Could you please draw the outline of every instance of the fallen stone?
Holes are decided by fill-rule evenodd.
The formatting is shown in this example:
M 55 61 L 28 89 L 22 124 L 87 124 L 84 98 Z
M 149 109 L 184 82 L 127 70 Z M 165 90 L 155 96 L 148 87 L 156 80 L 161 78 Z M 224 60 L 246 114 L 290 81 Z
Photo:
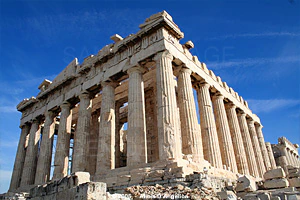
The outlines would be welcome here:
M 276 168 L 278 169 L 273 169 L 266 172 L 265 173 L 263 176 L 264 179 L 267 180 L 279 178 L 285 178 L 286 176 L 286 174 L 282 168 Z
M 291 178 L 300 177 L 300 172 L 299 171 L 297 172 L 289 173 L 288 177 Z
M 299 188 L 300 186 L 300 178 L 292 178 L 288 180 L 290 188 L 291 187 L 295 187 Z
M 244 176 L 240 177 L 239 177 L 237 181 L 237 184 L 235 189 L 237 192 L 241 192 L 245 191 L 249 192 L 256 191 L 257 189 L 257 187 L 255 181 L 252 179 L 247 175 Z
M 221 200 L 236 200 L 237 198 L 236 194 L 232 191 L 220 191 L 222 192 L 217 192 L 217 194 Z
M 74 176 L 75 178 L 75 186 L 77 186 L 84 183 L 90 182 L 90 176 L 89 172 L 76 172 L 70 176 Z
M 264 182 L 264 187 L 267 189 L 273 189 L 280 188 L 284 188 L 289 186 L 289 183 L 287 179 L 283 178 L 281 179 L 276 179 L 268 180 Z
M 258 193 L 257 195 L 260 200 L 270 200 L 270 195 L 267 193 Z

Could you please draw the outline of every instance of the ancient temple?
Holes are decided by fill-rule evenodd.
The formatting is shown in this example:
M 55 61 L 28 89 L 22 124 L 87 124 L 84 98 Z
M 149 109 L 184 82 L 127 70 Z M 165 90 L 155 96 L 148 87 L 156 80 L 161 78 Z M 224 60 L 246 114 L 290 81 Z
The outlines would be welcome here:
M 115 42 L 104 47 L 95 55 L 90 55 L 79 64 L 76 57 L 53 81 L 45 80 L 39 86 L 40 91 L 38 95 L 22 101 L 16 108 L 22 113 L 20 126 L 21 133 L 9 191 L 20 191 L 64 177 L 74 172 L 89 172 L 92 180 L 105 182 L 109 185 L 135 184 L 181 177 L 197 171 L 209 170 L 215 176 L 235 177 L 237 173 L 249 175 L 257 179 L 261 178 L 266 170 L 276 168 L 276 164 L 271 146 L 265 142 L 259 117 L 250 110 L 246 101 L 203 63 L 188 51 L 195 46 L 191 41 L 179 44 L 184 35 L 166 11 L 150 16 L 140 27 L 140 31 L 124 38 L 116 34 L 110 38 Z M 200 115 L 200 119 L 197 118 L 197 111 Z M 286 157 L 291 160 L 292 154 Z M 199 110 L 195 110 L 198 103 Z

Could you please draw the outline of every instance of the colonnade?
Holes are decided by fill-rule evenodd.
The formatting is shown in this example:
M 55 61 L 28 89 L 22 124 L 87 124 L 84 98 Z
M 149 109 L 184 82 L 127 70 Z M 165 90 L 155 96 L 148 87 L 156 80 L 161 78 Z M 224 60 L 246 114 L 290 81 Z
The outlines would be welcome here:
M 177 82 L 175 81 L 172 61 L 173 57 L 167 50 L 156 54 L 153 60 L 156 66 L 155 70 L 156 106 L 158 160 L 174 160 L 182 158 L 182 154 L 191 155 L 195 163 L 200 163 L 205 159 L 215 168 L 225 168 L 235 173 L 248 174 L 260 178 L 266 170 L 276 167 L 272 162 L 272 152 L 268 151 L 261 129 L 262 125 L 254 120 L 222 95 L 220 91 L 212 90 L 212 86 L 204 80 L 198 81 L 192 81 L 193 71 L 184 65 L 178 67 Z M 72 132 L 72 109 L 75 105 L 66 99 L 56 110 L 47 110 L 43 116 L 39 116 L 24 124 L 22 128 L 10 189 L 15 189 L 29 185 L 42 184 L 50 180 L 50 174 L 52 147 L 56 121 L 59 115 L 59 122 L 55 155 L 53 160 L 54 166 L 53 179 L 60 179 L 68 174 L 70 147 L 70 140 Z M 148 72 L 148 69 L 139 65 L 129 68 L 126 72 L 128 76 L 128 112 L 127 157 L 127 167 L 139 166 L 148 162 L 147 147 L 146 119 L 144 85 L 143 75 Z M 115 97 L 115 90 L 120 84 L 114 81 L 99 81 L 101 85 L 101 101 L 97 155 L 95 159 L 95 175 L 103 175 L 109 170 L 119 167 L 120 147 L 116 144 L 120 143 L 119 128 L 119 111 L 120 105 L 116 104 Z M 79 103 L 78 117 L 74 137 L 74 146 L 72 160 L 72 172 L 83 171 L 88 171 L 88 142 L 91 132 L 91 121 L 98 122 L 92 115 L 92 99 L 96 95 L 85 89 L 78 95 Z M 198 104 L 200 117 L 200 126 L 197 117 L 196 103 Z M 193 93 L 194 89 L 198 93 L 196 98 Z M 42 123 L 43 127 L 42 138 L 40 136 Z

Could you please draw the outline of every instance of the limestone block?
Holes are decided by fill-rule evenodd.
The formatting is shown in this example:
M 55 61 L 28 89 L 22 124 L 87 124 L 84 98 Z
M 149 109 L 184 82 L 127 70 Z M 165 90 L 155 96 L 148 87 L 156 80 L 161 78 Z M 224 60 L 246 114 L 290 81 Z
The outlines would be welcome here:
M 290 200 L 300 200 L 300 195 L 298 194 L 287 194 L 287 199 Z
M 56 199 L 54 200 L 63 199 L 75 199 L 76 192 L 77 188 L 75 187 L 73 188 L 61 191 L 57 193 L 56 194 Z
M 70 187 L 70 180 L 69 182 L 70 176 L 66 176 L 68 177 L 64 177 L 64 178 L 59 180 L 58 185 L 58 192 L 63 191 L 72 187 L 71 185 Z
M 237 197 L 234 192 L 230 191 L 220 191 L 222 192 L 218 192 L 217 195 L 218 195 L 220 199 L 225 200 L 236 200 L 237 198 Z
M 289 186 L 289 183 L 287 179 L 283 178 L 279 179 L 276 179 L 268 180 L 264 182 L 264 187 L 267 189 L 284 188 Z
M 300 177 L 300 172 L 299 171 L 297 172 L 289 173 L 288 177 L 290 178 L 299 177 Z M 289 171 L 290 171 L 290 170 L 289 169 Z
M 164 172 L 166 171 L 163 170 L 154 170 L 156 171 L 151 171 L 147 176 L 147 177 L 152 178 L 160 178 L 164 176 Z
M 265 180 L 275 179 L 278 178 L 282 178 L 286 177 L 286 175 L 283 169 L 281 168 L 276 168 L 278 169 L 273 169 L 266 172 L 263 176 Z
M 246 200 L 260 200 L 260 198 L 255 194 L 248 194 L 246 195 L 245 195 L 243 199 Z
M 90 182 L 90 174 L 87 172 L 75 172 L 74 175 L 73 174 L 71 175 L 76 177 L 75 178 L 75 185 L 77 186 L 84 183 L 89 182 Z
M 129 182 L 131 177 L 130 175 L 121 175 L 117 177 L 118 183 L 120 182 L 124 183 L 122 182 Z
M 270 195 L 267 193 L 258 193 L 257 196 L 259 199 L 264 200 L 270 200 Z
M 300 187 L 300 178 L 292 178 L 288 180 L 290 187 L 298 187 L 296 188 Z
M 294 173 L 300 172 L 299 168 L 296 168 L 288 170 L 289 174 Z
M 88 183 L 88 188 L 87 192 L 88 198 L 86 199 L 91 199 L 91 200 L 93 199 L 106 200 L 106 184 L 102 182 L 92 182 Z
M 51 182 L 52 183 L 46 185 L 45 190 L 45 191 L 47 195 L 57 193 L 58 189 L 57 185 L 58 181 L 55 181 Z
M 251 176 L 246 175 L 245 176 L 239 177 L 237 181 L 237 184 L 235 190 L 238 192 L 247 191 L 251 192 L 249 191 L 255 191 L 257 190 L 257 186 L 254 180 L 249 177 Z
M 278 196 L 273 196 L 272 195 L 271 200 L 280 200 L 282 199 Z

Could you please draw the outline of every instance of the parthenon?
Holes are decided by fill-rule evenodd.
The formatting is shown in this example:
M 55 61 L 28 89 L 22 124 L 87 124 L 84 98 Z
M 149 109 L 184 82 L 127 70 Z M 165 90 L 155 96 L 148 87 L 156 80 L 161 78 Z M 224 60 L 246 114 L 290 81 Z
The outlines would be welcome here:
M 214 176 L 223 176 L 234 177 L 238 174 L 250 175 L 255 179 L 261 179 L 267 170 L 276 168 L 276 163 L 270 143 L 265 142 L 259 117 L 250 110 L 246 101 L 232 88 L 189 51 L 194 46 L 191 40 L 181 45 L 179 41 L 185 36 L 168 13 L 164 11 L 153 15 L 139 26 L 139 31 L 124 38 L 116 34 L 111 37 L 114 42 L 102 48 L 97 54 L 86 57 L 80 64 L 76 57 L 53 81 L 45 80 L 39 85 L 40 92 L 37 96 L 26 99 L 19 103 L 17 108 L 22 114 L 20 125 L 21 132 L 9 191 L 25 191 L 37 185 L 41 185 L 53 180 L 61 179 L 75 172 L 89 172 L 93 181 L 101 181 L 111 185 L 121 185 L 128 180 L 133 184 L 140 184 L 154 167 L 166 166 L 170 170 L 164 175 L 164 179 L 171 178 L 179 174 L 184 175 L 210 168 Z M 285 158 L 296 166 L 300 165 L 297 151 L 291 148 Z M 158 180 L 152 177 L 152 181 Z

